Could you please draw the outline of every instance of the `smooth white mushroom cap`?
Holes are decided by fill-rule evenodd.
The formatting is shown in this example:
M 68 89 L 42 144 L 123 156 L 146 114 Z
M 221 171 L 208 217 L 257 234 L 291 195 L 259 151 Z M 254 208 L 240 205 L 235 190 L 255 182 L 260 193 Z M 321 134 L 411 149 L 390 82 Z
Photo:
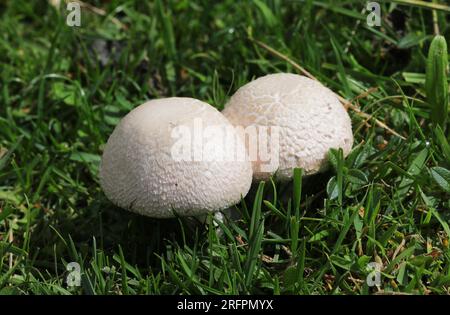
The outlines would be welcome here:
M 126 115 L 117 126 L 108 140 L 103 154 L 100 170 L 100 183 L 107 197 L 118 206 L 143 215 L 160 218 L 174 217 L 175 213 L 186 216 L 203 214 L 224 209 L 239 202 L 241 198 L 247 194 L 252 180 L 252 168 L 249 160 L 227 159 L 222 155 L 233 148 L 223 145 L 223 135 L 210 131 L 227 129 L 228 135 L 236 137 L 235 148 L 245 151 L 244 145 L 232 126 L 220 112 L 208 104 L 195 99 L 174 97 L 149 101 L 139 106 Z M 192 146 L 190 151 L 184 151 L 186 143 Z
M 254 181 L 265 180 L 276 172 L 276 179 L 283 181 L 292 178 L 293 168 L 298 167 L 303 168 L 305 175 L 313 174 L 325 169 L 327 165 L 327 156 L 330 148 L 342 148 L 345 156 L 351 150 L 353 143 L 351 120 L 345 109 L 332 91 L 318 82 L 303 76 L 292 74 L 281 73 L 268 75 L 259 78 L 241 87 L 231 98 L 225 106 L 223 113 L 235 126 L 258 126 L 279 127 L 279 153 L 278 166 L 269 170 L 261 171 L 261 165 L 268 164 L 267 159 L 261 160 L 259 154 L 253 162 Z M 273 142 L 274 138 L 269 138 L 269 150 L 276 147 Z M 249 142 L 247 137 L 246 144 L 248 150 Z

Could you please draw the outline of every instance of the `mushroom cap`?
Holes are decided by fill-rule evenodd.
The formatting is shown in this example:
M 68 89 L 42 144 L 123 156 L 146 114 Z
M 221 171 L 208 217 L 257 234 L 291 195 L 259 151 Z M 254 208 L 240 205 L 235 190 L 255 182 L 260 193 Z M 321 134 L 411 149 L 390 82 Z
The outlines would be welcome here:
M 281 73 L 261 77 L 243 86 L 231 97 L 222 113 L 226 116 L 233 125 L 245 128 L 249 126 L 259 127 L 264 126 L 272 128 L 277 125 L 279 137 L 268 138 L 269 149 L 278 149 L 278 166 L 263 170 L 260 165 L 267 164 L 267 159 L 262 160 L 259 155 L 253 160 L 254 181 L 266 180 L 275 173 L 277 180 L 284 181 L 292 178 L 293 168 L 302 168 L 305 175 L 310 175 L 324 170 L 327 166 L 327 156 L 330 148 L 342 148 L 345 156 L 349 153 L 353 144 L 353 137 L 350 117 L 333 92 L 319 82 L 300 75 Z M 249 150 L 249 141 L 246 137 L 246 145 Z M 278 146 L 274 144 L 274 139 L 278 139 Z M 258 148 L 265 145 L 262 143 L 258 143 Z
M 137 107 L 125 116 L 116 127 L 108 140 L 103 153 L 100 169 L 100 183 L 108 199 L 122 208 L 147 216 L 159 218 L 168 218 L 176 215 L 193 216 L 224 209 L 239 202 L 247 193 L 251 185 L 252 177 L 252 169 L 251 162 L 245 159 L 228 159 L 223 155 L 236 148 L 245 152 L 244 144 L 230 123 L 218 110 L 206 103 L 190 98 L 174 97 L 149 101 Z M 224 134 L 235 137 L 235 147 L 223 145 L 224 135 L 210 130 L 225 130 Z M 186 144 L 190 146 L 187 155 L 178 155 L 186 148 Z

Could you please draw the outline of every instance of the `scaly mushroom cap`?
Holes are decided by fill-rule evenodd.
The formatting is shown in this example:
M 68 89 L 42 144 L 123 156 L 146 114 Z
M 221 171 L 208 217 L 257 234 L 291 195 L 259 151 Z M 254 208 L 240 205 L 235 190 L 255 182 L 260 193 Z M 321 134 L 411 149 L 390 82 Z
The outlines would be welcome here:
M 305 176 L 325 170 L 329 148 L 342 148 L 346 156 L 351 149 L 353 142 L 352 130 L 350 117 L 333 92 L 318 82 L 303 76 L 293 74 L 281 73 L 267 75 L 257 79 L 243 86 L 234 94 L 226 105 L 223 113 L 233 125 L 242 127 L 255 126 L 279 127 L 279 163 L 277 167 L 268 171 L 261 171 L 261 165 L 267 163 L 259 158 L 253 162 L 254 180 L 258 181 L 267 179 L 276 172 L 276 179 L 283 181 L 292 178 L 293 167 L 303 168 Z M 277 147 L 272 143 L 274 138 L 269 138 L 269 149 Z M 247 138 L 246 144 L 248 149 L 249 143 Z
M 195 99 L 174 97 L 149 101 L 139 106 L 126 115 L 117 126 L 108 140 L 103 154 L 100 171 L 100 183 L 107 197 L 115 204 L 121 207 L 146 216 L 162 218 L 173 217 L 175 213 L 186 216 L 203 214 L 224 209 L 239 202 L 242 196 L 246 195 L 250 187 L 252 179 L 252 168 L 249 160 L 228 159 L 223 155 L 234 149 L 245 151 L 244 145 L 234 128 L 220 112 L 208 104 Z M 224 130 L 236 139 L 235 146 L 223 146 L 224 136 L 213 130 Z

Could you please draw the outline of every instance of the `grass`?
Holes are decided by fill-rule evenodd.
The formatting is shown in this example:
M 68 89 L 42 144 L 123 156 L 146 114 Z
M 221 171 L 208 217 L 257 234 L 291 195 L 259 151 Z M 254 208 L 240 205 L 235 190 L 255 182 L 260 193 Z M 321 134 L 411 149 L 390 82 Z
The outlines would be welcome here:
M 67 27 L 65 5 L 58 10 L 44 1 L 1 1 L 0 6 L 0 294 L 432 294 L 450 294 L 450 150 L 448 128 L 433 112 L 445 112 L 429 105 L 430 93 L 442 96 L 442 72 L 436 78 L 440 84 L 425 87 L 428 49 L 436 31 L 448 39 L 450 34 L 449 6 L 442 1 L 381 1 L 382 27 L 366 26 L 365 2 L 357 1 L 225 1 L 214 5 L 207 1 L 93 1 L 82 6 L 81 27 Z M 195 97 L 220 108 L 238 87 L 261 75 L 276 72 L 298 72 L 300 66 L 362 111 L 350 110 L 355 138 L 354 150 L 344 159 L 340 151 L 330 151 L 330 172 L 303 179 L 298 169 L 291 183 L 281 184 L 270 181 L 255 186 L 237 208 L 243 219 L 225 225 L 208 216 L 205 225 L 191 218 L 156 220 L 129 213 L 112 205 L 99 189 L 98 167 L 104 143 L 121 117 L 147 99 L 174 95 Z M 68 262 L 78 262 L 81 267 L 81 286 L 67 287 Z M 381 265 L 381 285 L 369 287 L 366 278 L 372 274 L 367 267 L 372 261 Z M 396 136 L 375 122 L 380 121 L 402 136 Z

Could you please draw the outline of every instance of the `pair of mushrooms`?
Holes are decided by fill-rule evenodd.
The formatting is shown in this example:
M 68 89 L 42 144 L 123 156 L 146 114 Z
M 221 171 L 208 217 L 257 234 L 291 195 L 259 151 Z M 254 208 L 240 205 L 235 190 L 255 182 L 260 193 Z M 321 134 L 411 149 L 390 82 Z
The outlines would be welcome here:
M 318 82 L 299 75 L 280 73 L 263 76 L 241 87 L 230 99 L 222 113 L 208 104 L 192 98 L 176 97 L 152 100 L 140 105 L 125 116 L 112 133 L 105 146 L 100 169 L 100 183 L 107 197 L 118 206 L 149 217 L 168 218 L 176 215 L 196 216 L 211 212 L 220 211 L 238 203 L 249 191 L 251 183 L 267 179 L 272 176 L 281 181 L 290 180 L 295 167 L 301 167 L 306 175 L 317 173 L 326 167 L 329 148 L 342 148 L 345 155 L 351 150 L 353 139 L 351 121 L 346 111 L 333 92 Z M 275 164 L 261 157 L 266 150 Z

